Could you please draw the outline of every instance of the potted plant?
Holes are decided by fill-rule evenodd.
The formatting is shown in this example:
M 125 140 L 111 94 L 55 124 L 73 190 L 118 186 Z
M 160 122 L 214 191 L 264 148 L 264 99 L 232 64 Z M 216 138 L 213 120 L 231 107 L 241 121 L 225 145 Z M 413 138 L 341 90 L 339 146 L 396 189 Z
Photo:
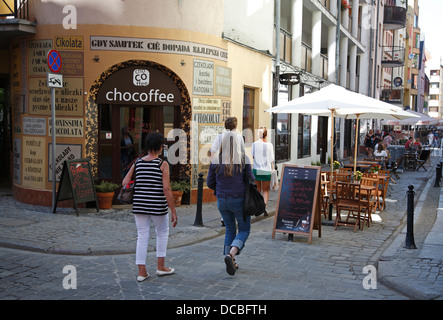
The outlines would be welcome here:
M 354 174 L 354 179 L 357 183 L 361 183 L 360 182 L 362 178 L 362 173 L 360 171 L 356 171 Z
M 370 168 L 370 172 L 373 173 L 377 173 L 380 169 L 381 168 L 380 165 L 372 165 Z
M 119 185 L 108 181 L 103 180 L 99 183 L 95 184 L 95 187 L 100 210 L 101 209 L 109 209 L 112 207 L 112 203 L 115 191 L 115 189 L 119 187 Z
M 350 8 L 350 6 L 346 0 L 341 0 L 341 10 L 351 9 Z
M 189 182 L 184 180 L 180 180 L 182 181 L 172 181 L 171 183 L 171 187 L 174 199 L 174 205 L 177 207 L 181 205 L 182 197 L 184 192 L 189 192 L 191 189 Z
M 340 167 L 340 162 L 339 162 L 335 160 L 333 163 L 333 169 L 337 171 Z

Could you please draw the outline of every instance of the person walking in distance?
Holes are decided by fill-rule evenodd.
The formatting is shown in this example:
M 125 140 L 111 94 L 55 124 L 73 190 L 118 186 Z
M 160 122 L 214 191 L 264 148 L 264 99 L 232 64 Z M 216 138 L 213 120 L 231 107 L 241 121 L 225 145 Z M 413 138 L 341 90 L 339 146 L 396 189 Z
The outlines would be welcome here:
M 252 144 L 253 170 L 253 174 L 255 178 L 255 183 L 258 189 L 263 195 L 264 200 L 265 204 L 267 204 L 269 197 L 270 184 L 273 164 L 274 162 L 274 149 L 272 144 L 267 141 L 267 131 L 266 126 L 258 130 L 259 139 Z M 267 216 L 268 214 L 265 209 L 264 215 Z
M 245 191 L 245 183 L 244 174 L 248 175 L 251 180 L 254 180 L 251 165 L 246 155 L 241 151 L 241 147 L 238 138 L 234 132 L 228 132 L 224 134 L 221 145 L 218 151 L 214 156 L 209 167 L 207 178 L 207 183 L 208 187 L 214 190 L 217 198 L 217 205 L 225 225 L 225 234 L 223 254 L 225 255 L 226 272 L 230 275 L 234 275 L 238 267 L 235 261 L 235 256 L 241 253 L 250 232 L 251 224 L 251 217 L 244 215 L 243 210 Z
M 133 201 L 133 212 L 135 219 L 137 230 L 136 261 L 139 271 L 137 281 L 145 281 L 149 276 L 146 267 L 147 252 L 148 246 L 150 226 L 154 224 L 157 236 L 156 241 L 157 269 L 156 273 L 160 276 L 173 274 L 175 272 L 174 268 L 165 267 L 165 262 L 166 252 L 169 234 L 168 207 L 171 211 L 171 216 L 172 226 L 175 227 L 177 223 L 177 216 L 174 204 L 169 178 L 169 164 L 158 157 L 162 151 L 164 139 L 162 134 L 158 132 L 150 132 L 147 136 L 145 142 L 147 155 L 136 160 L 125 177 L 122 182 L 123 187 L 131 181 L 134 171 L 135 173 L 135 183 Z

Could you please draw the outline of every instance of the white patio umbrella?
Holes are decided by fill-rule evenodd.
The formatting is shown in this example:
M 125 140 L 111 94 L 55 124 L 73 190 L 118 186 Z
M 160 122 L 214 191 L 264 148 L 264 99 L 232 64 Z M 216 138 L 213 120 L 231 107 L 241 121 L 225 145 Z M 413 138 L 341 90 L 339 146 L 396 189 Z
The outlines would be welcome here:
M 356 142 L 358 135 L 358 124 L 360 119 L 389 119 L 400 120 L 411 116 L 401 108 L 369 97 L 362 94 L 350 91 L 340 86 L 330 84 L 330 85 L 318 91 L 282 104 L 264 111 L 275 113 L 296 113 L 309 115 L 328 116 L 332 117 L 331 134 L 331 151 L 333 150 L 334 133 L 333 132 L 335 116 L 348 119 L 357 119 L 356 138 Z M 355 148 L 354 165 L 354 173 L 356 169 L 357 148 Z M 331 173 L 333 172 L 333 152 L 331 152 Z
M 381 121 L 382 125 L 437 125 L 439 121 L 439 120 L 431 117 L 422 113 L 417 112 L 412 110 L 406 110 L 407 113 L 411 115 L 411 117 L 406 119 L 398 120 L 393 119 L 391 120 L 385 119 L 387 120 Z

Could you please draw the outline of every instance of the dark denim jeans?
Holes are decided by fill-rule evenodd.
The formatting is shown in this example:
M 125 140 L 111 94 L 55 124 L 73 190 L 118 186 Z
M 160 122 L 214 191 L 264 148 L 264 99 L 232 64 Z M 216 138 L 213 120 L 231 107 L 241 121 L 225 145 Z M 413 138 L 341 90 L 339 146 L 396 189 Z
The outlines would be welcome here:
M 251 226 L 251 217 L 247 216 L 245 221 L 243 218 L 243 208 L 244 198 L 217 198 L 217 205 L 220 213 L 223 219 L 225 227 L 224 255 L 228 254 L 232 246 L 239 248 L 239 255 L 249 235 Z M 238 233 L 237 230 L 237 223 L 238 225 Z

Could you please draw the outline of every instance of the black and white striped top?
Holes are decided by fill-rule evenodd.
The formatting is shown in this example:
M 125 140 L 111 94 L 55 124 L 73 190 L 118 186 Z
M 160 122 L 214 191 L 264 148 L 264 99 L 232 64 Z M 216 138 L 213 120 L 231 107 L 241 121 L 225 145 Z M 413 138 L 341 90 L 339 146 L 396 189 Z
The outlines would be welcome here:
M 148 161 L 140 159 L 137 160 L 135 166 L 135 184 L 133 200 L 133 213 L 137 214 L 164 215 L 168 213 L 168 207 L 166 198 L 163 191 L 162 172 L 160 168 L 162 160 L 158 158 Z

